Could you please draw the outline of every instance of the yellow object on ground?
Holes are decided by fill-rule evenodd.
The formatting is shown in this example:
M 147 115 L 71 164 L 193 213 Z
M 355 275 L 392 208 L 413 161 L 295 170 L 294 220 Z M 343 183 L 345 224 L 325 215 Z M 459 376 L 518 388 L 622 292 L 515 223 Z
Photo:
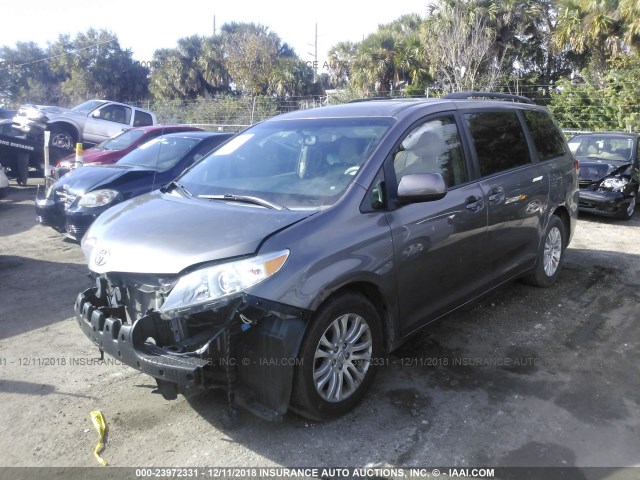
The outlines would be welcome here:
M 90 414 L 92 422 L 95 428 L 98 432 L 100 436 L 99 440 L 96 446 L 94 451 L 94 455 L 99 463 L 103 466 L 107 466 L 107 462 L 98 454 L 104 449 L 104 443 L 107 426 L 106 427 L 106 422 L 101 412 L 102 411 L 91 411 Z

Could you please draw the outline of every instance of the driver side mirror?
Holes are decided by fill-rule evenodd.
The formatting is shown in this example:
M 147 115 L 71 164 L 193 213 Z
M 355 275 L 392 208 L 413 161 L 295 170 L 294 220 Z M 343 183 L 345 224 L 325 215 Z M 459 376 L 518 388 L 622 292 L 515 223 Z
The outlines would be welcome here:
M 447 192 L 447 188 L 441 173 L 421 173 L 419 174 L 411 174 L 403 176 L 398 186 L 398 198 L 404 203 L 408 203 L 429 201 L 438 200 L 444 197 Z

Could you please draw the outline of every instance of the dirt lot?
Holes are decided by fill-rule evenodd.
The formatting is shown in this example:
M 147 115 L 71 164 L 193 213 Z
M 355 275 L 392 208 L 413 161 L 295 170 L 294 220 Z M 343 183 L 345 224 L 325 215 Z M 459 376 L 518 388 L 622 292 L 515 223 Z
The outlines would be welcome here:
M 12 186 L 8 197 L 0 201 L 0 421 L 0 466 L 96 466 L 92 453 L 97 439 L 88 412 L 101 409 L 110 428 L 104 457 L 112 466 L 351 466 L 381 465 L 402 466 L 640 466 L 640 224 L 639 214 L 630 223 L 582 216 L 567 255 L 565 268 L 556 287 L 543 291 L 517 282 L 437 323 L 390 358 L 363 404 L 352 413 L 329 423 L 312 423 L 289 413 L 281 423 L 272 424 L 243 413 L 235 430 L 225 431 L 219 418 L 226 405 L 224 394 L 213 392 L 169 402 L 152 393 L 154 381 L 126 366 L 97 364 L 98 350 L 84 337 L 71 314 L 76 293 L 90 285 L 79 246 L 35 222 L 33 208 L 36 179 L 26 187 Z

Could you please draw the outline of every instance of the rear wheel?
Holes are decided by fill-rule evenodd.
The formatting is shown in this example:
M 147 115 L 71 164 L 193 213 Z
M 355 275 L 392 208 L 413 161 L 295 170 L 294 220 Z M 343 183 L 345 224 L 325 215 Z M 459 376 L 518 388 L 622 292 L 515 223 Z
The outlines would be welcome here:
M 541 287 L 547 287 L 552 285 L 557 280 L 564 258 L 564 253 L 566 246 L 566 231 L 565 226 L 561 219 L 557 216 L 553 215 L 550 220 L 546 230 L 543 243 L 539 252 L 535 272 L 530 276 L 525 279 L 529 284 Z
M 382 329 L 379 315 L 375 308 L 364 296 L 354 293 L 344 293 L 331 298 L 318 311 L 312 320 L 301 347 L 294 382 L 294 409 L 304 416 L 313 419 L 320 420 L 344 414 L 360 402 L 373 381 L 376 371 L 377 359 L 382 353 Z

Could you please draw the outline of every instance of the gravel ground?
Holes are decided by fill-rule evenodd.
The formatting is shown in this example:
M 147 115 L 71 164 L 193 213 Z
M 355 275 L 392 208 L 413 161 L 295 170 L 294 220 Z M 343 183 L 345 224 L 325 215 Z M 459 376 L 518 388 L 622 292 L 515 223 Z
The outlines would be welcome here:
M 640 465 L 640 322 L 640 214 L 629 223 L 583 215 L 566 256 L 565 268 L 556 286 L 545 290 L 514 283 L 436 323 L 390 357 L 363 404 L 346 416 L 326 423 L 312 423 L 292 413 L 274 425 L 243 413 L 235 430 L 223 430 L 220 419 L 226 396 L 218 391 L 170 401 L 151 394 L 155 381 L 122 364 L 97 364 L 98 352 L 76 325 L 72 306 L 77 293 L 90 285 L 80 248 L 53 230 L 35 224 L 33 206 L 36 178 L 25 187 L 12 186 L 7 198 L 0 200 L 0 421 L 0 466 L 96 466 L 92 452 L 97 439 L 88 412 L 101 409 L 110 428 L 103 457 L 113 466 L 258 466 L 265 467 L 384 466 L 507 466 L 616 467 Z

